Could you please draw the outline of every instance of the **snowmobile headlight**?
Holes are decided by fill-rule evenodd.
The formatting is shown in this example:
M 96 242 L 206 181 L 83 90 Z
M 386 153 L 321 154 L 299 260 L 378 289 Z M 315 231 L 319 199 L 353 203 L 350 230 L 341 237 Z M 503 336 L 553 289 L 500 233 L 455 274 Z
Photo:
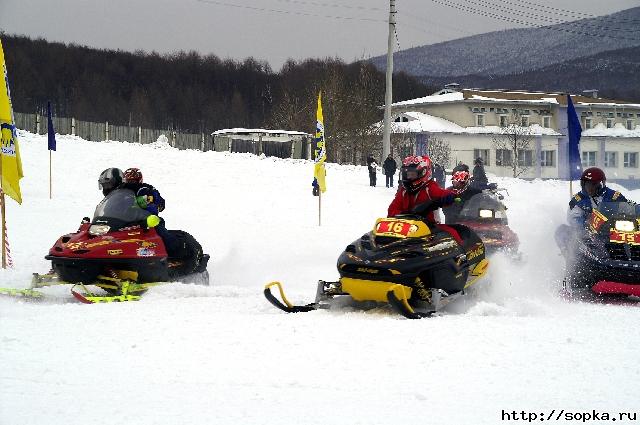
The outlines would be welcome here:
M 630 232 L 634 231 L 635 230 L 635 226 L 633 222 L 632 221 L 624 220 L 618 220 L 616 221 L 615 222 L 615 228 L 617 231 Z
M 479 212 L 479 217 L 484 218 L 492 218 L 494 217 L 494 213 L 493 210 L 485 209 L 480 209 Z
M 100 236 L 105 234 L 110 230 L 110 226 L 106 225 L 98 224 L 90 225 L 89 232 L 91 235 Z

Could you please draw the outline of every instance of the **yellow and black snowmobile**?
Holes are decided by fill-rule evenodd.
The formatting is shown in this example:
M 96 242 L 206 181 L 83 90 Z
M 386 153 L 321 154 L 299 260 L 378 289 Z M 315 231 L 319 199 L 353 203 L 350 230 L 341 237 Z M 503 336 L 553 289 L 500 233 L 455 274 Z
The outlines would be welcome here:
M 334 299 L 347 296 L 358 302 L 368 302 L 387 303 L 406 318 L 416 319 L 428 316 L 463 295 L 485 275 L 488 266 L 483 242 L 474 231 L 463 225 L 452 225 L 446 226 L 426 223 L 420 214 L 377 219 L 373 229 L 347 246 L 339 257 L 337 267 L 341 278 L 336 282 L 319 281 L 315 302 L 305 305 L 295 305 L 288 301 L 279 281 L 266 284 L 264 294 L 273 305 L 286 312 L 306 312 L 330 307 Z M 422 204 L 421 209 L 435 209 L 435 204 Z M 275 287 L 279 288 L 280 300 L 270 290 Z

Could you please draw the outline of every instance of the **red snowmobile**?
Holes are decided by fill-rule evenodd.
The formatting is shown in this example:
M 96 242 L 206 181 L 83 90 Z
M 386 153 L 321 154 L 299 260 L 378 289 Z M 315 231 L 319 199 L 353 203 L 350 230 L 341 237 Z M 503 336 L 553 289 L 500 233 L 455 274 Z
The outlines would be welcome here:
M 126 189 L 117 189 L 107 195 L 96 208 L 93 220 L 84 219 L 79 229 L 74 233 L 64 235 L 57 240 L 45 258 L 52 261 L 52 271 L 45 275 L 34 274 L 32 287 L 26 290 L 0 289 L 0 293 L 33 297 L 43 296 L 36 289 L 46 286 L 72 283 L 72 295 L 84 303 L 139 300 L 141 294 L 151 287 L 170 281 L 208 285 L 207 263 L 210 255 L 204 254 L 199 243 L 186 232 L 174 230 L 170 231 L 179 242 L 180 249 L 176 256 L 169 257 L 162 239 L 151 225 L 153 215 L 137 206 L 134 193 Z M 86 286 L 98 286 L 108 294 L 94 294 Z
M 463 205 L 456 218 L 455 223 L 462 224 L 474 230 L 482 240 L 485 245 L 488 255 L 500 251 L 505 252 L 519 258 L 520 254 L 518 253 L 519 243 L 518 237 L 509 226 L 506 212 L 507 208 L 502 201 L 504 197 L 500 194 L 496 184 L 489 184 L 485 190 L 473 196 L 467 201 Z M 447 224 L 450 220 L 447 216 Z

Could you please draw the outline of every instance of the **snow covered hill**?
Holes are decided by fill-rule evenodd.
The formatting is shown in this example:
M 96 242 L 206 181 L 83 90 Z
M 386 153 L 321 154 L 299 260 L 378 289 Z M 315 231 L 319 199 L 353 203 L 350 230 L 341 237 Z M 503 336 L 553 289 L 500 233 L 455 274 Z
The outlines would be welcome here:
M 636 306 L 568 303 L 556 297 L 562 264 L 552 233 L 564 219 L 569 192 L 566 182 L 498 180 L 507 190 L 511 226 L 519 234 L 526 261 L 514 265 L 500 256 L 491 259 L 490 279 L 477 295 L 440 316 L 420 321 L 405 320 L 384 309 L 369 311 L 322 311 L 288 316 L 272 307 L 261 295 L 265 282 L 282 280 L 292 301 L 312 301 L 317 279 L 337 279 L 336 260 L 344 246 L 370 229 L 376 217 L 384 215 L 395 191 L 383 187 L 369 188 L 366 168 L 329 164 L 321 227 L 317 227 L 317 198 L 311 196 L 312 165 L 307 161 L 257 157 L 252 155 L 176 150 L 164 144 L 91 143 L 71 136 L 58 136 L 58 151 L 53 154 L 54 198 L 48 199 L 48 154 L 45 137 L 21 132 L 23 206 L 8 201 L 8 229 L 15 269 L 0 271 L 0 286 L 27 287 L 32 272 L 47 272 L 49 264 L 43 257 L 58 236 L 76 229 L 81 218 L 92 213 L 101 196 L 97 186 L 98 173 L 108 167 L 141 167 L 146 180 L 158 187 L 168 202 L 164 216 L 169 227 L 191 231 L 210 254 L 211 287 L 174 284 L 154 288 L 138 303 L 83 305 L 74 301 L 66 288 L 46 288 L 50 301 L 37 304 L 0 297 L 0 424 L 355 424 L 439 423 L 444 424 L 503 424 L 502 412 L 523 411 L 538 414 L 556 412 L 635 412 L 640 371 L 637 358 L 640 337 L 635 330 L 640 314 Z M 640 191 L 630 195 L 639 201 Z
M 451 80 L 457 76 L 464 76 L 473 74 L 493 78 L 505 75 L 522 73 L 607 51 L 640 45 L 640 40 L 636 35 L 640 14 L 640 7 L 635 7 L 608 15 L 560 23 L 554 25 L 512 29 L 490 32 L 429 45 L 415 47 L 399 51 L 394 54 L 394 71 L 406 71 L 409 75 L 435 77 L 449 77 L 448 82 L 462 82 Z M 381 55 L 370 59 L 378 68 L 384 70 L 386 65 L 386 55 Z M 555 16 L 540 23 L 540 25 L 576 18 Z M 621 55 L 617 63 L 625 63 L 625 57 Z M 591 85 L 599 85 L 598 80 L 594 78 Z M 492 8 L 496 6 L 485 2 L 485 6 Z M 534 20 L 525 18 L 524 21 L 532 22 Z M 489 14 L 497 11 L 492 9 Z

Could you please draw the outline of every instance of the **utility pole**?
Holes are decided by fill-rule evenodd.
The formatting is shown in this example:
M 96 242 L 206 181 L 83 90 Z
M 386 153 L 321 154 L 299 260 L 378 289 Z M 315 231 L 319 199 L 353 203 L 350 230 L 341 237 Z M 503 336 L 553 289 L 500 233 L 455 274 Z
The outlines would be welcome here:
M 393 41 L 395 30 L 396 19 L 395 0 L 390 0 L 389 26 L 386 77 L 385 105 L 384 118 L 383 143 L 383 156 L 381 160 L 384 160 L 390 153 L 390 129 L 392 94 L 393 55 Z

